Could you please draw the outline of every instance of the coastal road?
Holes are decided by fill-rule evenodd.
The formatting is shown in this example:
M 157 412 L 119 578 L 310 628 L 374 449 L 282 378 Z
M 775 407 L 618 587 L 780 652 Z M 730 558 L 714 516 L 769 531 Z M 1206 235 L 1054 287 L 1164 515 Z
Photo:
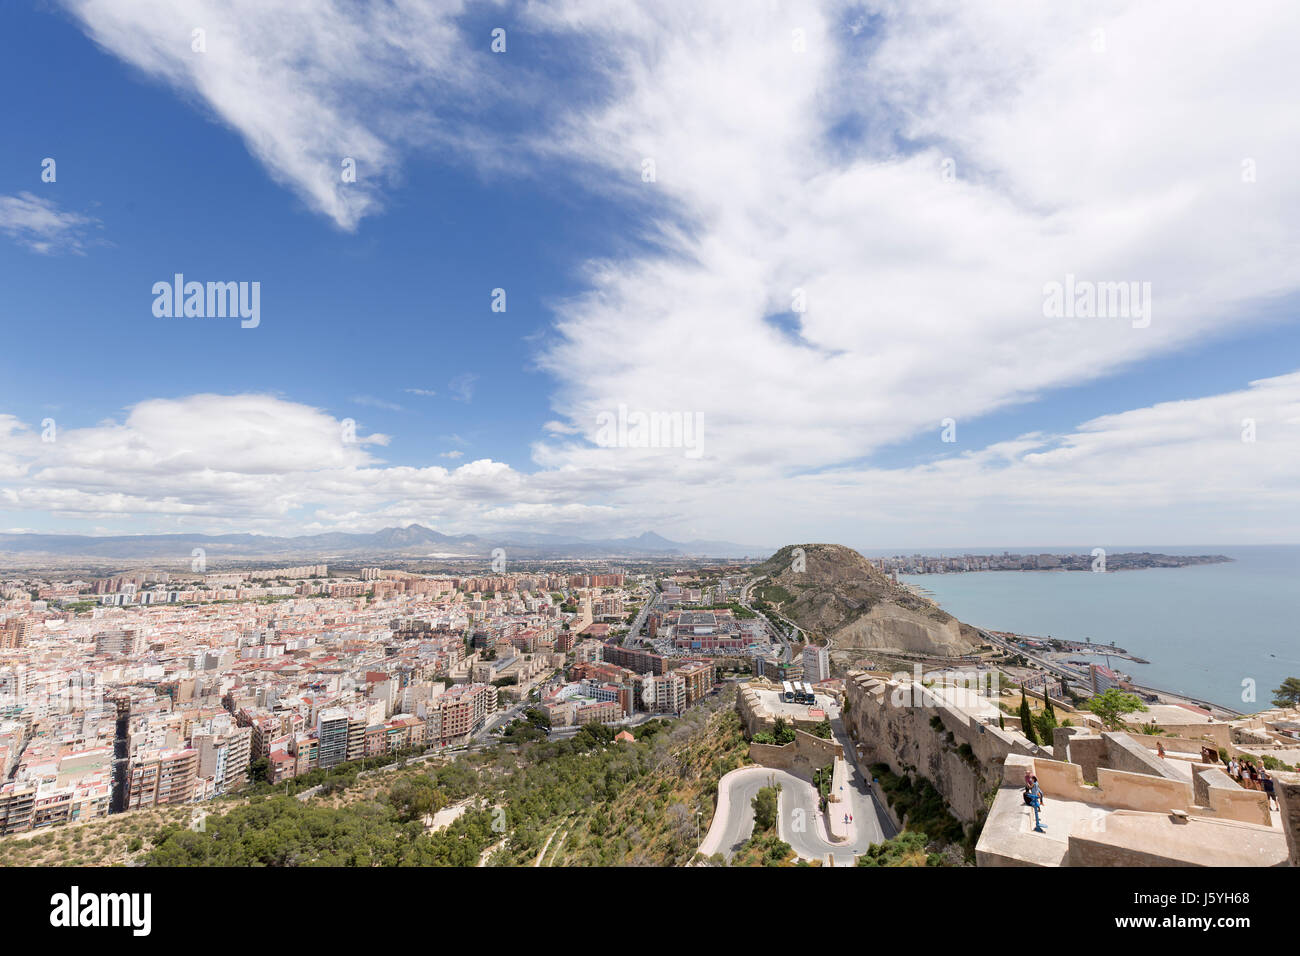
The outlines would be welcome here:
M 1065 678 L 1087 687 L 1089 683 L 1089 673 L 1064 666 L 1032 652 L 977 627 L 978 634 L 993 645 L 1010 653 L 1020 655 L 1037 666 L 1059 677 Z M 1230 719 L 1243 715 L 1239 712 L 1218 704 L 1155 688 L 1134 683 L 1133 687 L 1138 690 L 1154 694 L 1164 702 L 1180 703 L 1186 702 L 1223 715 Z M 1104 649 L 1104 645 L 1097 645 L 1098 649 Z
M 1013 654 L 1022 656 L 1036 665 L 1059 677 L 1065 678 L 1077 682 L 1087 682 L 1087 675 L 1080 672 L 1073 668 L 1063 666 L 1048 660 L 1032 652 L 979 628 L 975 628 L 981 637 L 989 642 L 994 646 Z

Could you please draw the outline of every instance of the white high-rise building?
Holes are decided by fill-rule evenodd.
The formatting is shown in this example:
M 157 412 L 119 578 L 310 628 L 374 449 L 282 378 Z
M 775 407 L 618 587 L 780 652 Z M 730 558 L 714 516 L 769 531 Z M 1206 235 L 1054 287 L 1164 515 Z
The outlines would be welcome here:
M 826 647 L 810 644 L 804 648 L 802 653 L 803 663 L 803 680 L 809 683 L 816 683 L 828 679 L 830 675 L 829 655 Z

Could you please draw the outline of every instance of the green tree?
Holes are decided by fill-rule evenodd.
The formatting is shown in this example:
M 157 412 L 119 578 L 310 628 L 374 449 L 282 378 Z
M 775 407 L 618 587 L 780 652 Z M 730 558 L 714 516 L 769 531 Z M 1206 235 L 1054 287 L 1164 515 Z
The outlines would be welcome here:
M 533 726 L 550 730 L 552 725 L 551 719 L 547 712 L 539 708 L 527 708 L 524 712 L 524 716 Z
M 1022 695 L 1019 707 L 1019 717 L 1021 722 L 1022 732 L 1029 741 L 1034 744 L 1038 744 L 1038 741 L 1027 699 L 1022 688 Z
M 765 832 L 772 829 L 776 825 L 778 809 L 778 792 L 776 788 L 770 787 L 765 787 L 760 789 L 751 802 L 755 817 L 755 829 L 760 832 Z
M 389 800 L 401 822 L 409 822 L 422 819 L 445 805 L 445 796 L 437 791 L 431 779 L 426 776 L 407 780 L 399 780 L 389 792 Z
M 1053 741 L 1053 731 L 1057 726 L 1057 721 L 1053 712 L 1045 709 L 1034 718 L 1036 735 L 1045 746 Z
M 795 741 L 795 731 L 793 727 L 789 726 L 783 718 L 777 717 L 774 723 L 772 733 L 772 742 L 778 745 L 784 745 Z
M 1124 724 L 1123 715 L 1135 712 L 1145 712 L 1149 709 L 1136 695 L 1120 691 L 1116 688 L 1110 688 L 1103 694 L 1093 696 L 1087 703 L 1087 709 L 1099 717 L 1107 729 L 1114 730 L 1121 729 Z
M 1281 686 L 1273 691 L 1274 695 L 1273 703 L 1274 707 L 1295 707 L 1300 706 L 1300 678 L 1294 677 L 1288 677 L 1283 682 Z

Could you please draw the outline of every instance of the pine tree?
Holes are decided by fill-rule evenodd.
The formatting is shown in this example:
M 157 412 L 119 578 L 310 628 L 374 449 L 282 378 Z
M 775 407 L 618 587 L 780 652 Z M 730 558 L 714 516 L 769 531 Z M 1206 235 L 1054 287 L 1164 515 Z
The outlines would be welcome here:
M 1300 678 L 1294 677 L 1288 677 L 1283 682 L 1281 686 L 1273 691 L 1274 695 L 1273 706 L 1281 708 L 1286 708 L 1300 706 Z

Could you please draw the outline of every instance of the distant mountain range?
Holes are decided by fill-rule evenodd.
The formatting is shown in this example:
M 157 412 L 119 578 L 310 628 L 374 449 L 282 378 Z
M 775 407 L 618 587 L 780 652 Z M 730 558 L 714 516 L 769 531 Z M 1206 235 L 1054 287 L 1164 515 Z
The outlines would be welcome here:
M 0 534 L 0 554 L 10 556 L 35 556 L 132 560 L 150 559 L 189 563 L 193 548 L 203 548 L 209 559 L 294 560 L 312 558 L 406 557 L 489 557 L 494 548 L 505 548 L 508 558 L 548 558 L 689 556 L 717 558 L 761 557 L 771 553 L 772 548 L 706 540 L 675 542 L 649 531 L 630 538 L 591 540 L 570 536 L 525 532 L 505 532 L 494 535 L 447 535 L 416 523 L 403 527 L 390 527 L 371 533 L 330 532 L 321 534 L 287 537 L 246 534 L 172 534 L 97 536 L 65 534 Z

